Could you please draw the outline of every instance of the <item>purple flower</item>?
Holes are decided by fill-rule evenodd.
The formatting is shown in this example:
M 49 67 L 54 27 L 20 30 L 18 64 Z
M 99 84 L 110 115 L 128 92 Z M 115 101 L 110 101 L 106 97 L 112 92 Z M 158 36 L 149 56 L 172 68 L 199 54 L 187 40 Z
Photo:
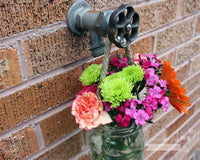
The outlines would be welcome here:
M 134 115 L 135 123 L 138 125 L 145 125 L 146 123 L 147 122 L 144 120 L 149 120 L 149 116 L 144 110 L 140 109 L 136 112 L 138 113 Z

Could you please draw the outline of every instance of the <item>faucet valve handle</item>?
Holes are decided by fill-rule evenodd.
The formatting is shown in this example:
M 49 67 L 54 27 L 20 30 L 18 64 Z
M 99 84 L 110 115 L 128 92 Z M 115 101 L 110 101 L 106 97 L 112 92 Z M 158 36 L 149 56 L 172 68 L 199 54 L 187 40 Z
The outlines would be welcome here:
M 109 22 L 108 37 L 110 41 L 120 48 L 124 48 L 128 46 L 132 41 L 134 41 L 137 36 L 139 24 L 139 17 L 138 13 L 134 11 L 134 8 L 130 5 L 126 5 L 122 4 L 119 8 L 112 13 L 110 17 Z

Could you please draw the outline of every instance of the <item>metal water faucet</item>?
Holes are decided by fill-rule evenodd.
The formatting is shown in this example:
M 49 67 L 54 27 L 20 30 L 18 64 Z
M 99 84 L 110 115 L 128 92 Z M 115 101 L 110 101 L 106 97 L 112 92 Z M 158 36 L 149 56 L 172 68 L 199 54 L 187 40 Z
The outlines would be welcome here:
M 90 42 L 92 54 L 94 57 L 98 57 L 104 53 L 105 44 L 102 37 L 108 37 L 110 41 L 120 48 L 124 48 L 128 46 L 132 41 L 134 41 L 137 36 L 139 24 L 139 17 L 138 13 L 134 11 L 134 8 L 130 5 L 125 5 L 123 4 L 116 10 L 96 11 L 92 10 L 92 7 L 86 1 L 82 0 L 77 0 L 70 8 L 67 15 L 67 25 L 71 32 L 77 35 L 81 35 L 89 31 Z

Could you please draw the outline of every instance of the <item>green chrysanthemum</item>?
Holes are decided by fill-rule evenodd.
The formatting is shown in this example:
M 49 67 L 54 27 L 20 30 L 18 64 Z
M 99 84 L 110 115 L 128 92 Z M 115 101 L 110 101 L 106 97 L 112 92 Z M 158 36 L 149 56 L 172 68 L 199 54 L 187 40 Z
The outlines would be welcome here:
M 100 75 L 101 71 L 102 65 L 93 64 L 89 66 L 84 70 L 84 71 L 80 77 L 80 81 L 86 86 L 97 83 L 99 80 Z
M 127 80 L 133 83 L 134 84 L 137 82 L 142 81 L 143 78 L 145 73 L 141 67 L 137 65 L 138 66 L 133 65 L 131 66 L 129 66 L 123 69 L 122 72 L 121 76 L 125 78 Z
M 101 88 L 101 93 L 104 99 L 104 101 L 108 101 L 108 102 L 112 103 L 111 108 L 115 108 L 119 106 L 121 101 L 125 102 L 127 98 L 128 99 L 129 99 L 133 97 L 131 93 L 133 86 L 131 83 L 126 80 L 122 78 L 108 78 L 104 80 L 99 87 Z M 113 74 L 112 77 L 114 77 Z

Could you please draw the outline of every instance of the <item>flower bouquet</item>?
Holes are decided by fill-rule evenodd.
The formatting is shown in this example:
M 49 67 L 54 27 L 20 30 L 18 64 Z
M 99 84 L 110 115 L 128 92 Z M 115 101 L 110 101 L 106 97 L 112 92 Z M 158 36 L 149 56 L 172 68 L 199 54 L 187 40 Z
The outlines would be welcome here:
M 144 146 L 144 135 L 141 127 L 149 123 L 153 123 L 154 114 L 158 109 L 162 109 L 166 113 L 170 104 L 180 112 L 188 113 L 186 107 L 190 106 L 190 100 L 185 94 L 185 89 L 181 87 L 181 83 L 176 78 L 176 73 L 170 65 L 168 61 L 161 62 L 156 55 L 139 55 L 141 54 L 134 55 L 133 60 L 134 64 L 130 65 L 126 57 L 117 53 L 110 56 L 109 59 L 106 76 L 101 82 L 100 79 L 102 64 L 93 64 L 87 67 L 80 77 L 80 80 L 83 85 L 83 90 L 78 93 L 71 106 L 73 114 L 80 128 L 90 130 L 90 137 L 91 157 L 95 160 L 113 160 L 121 160 L 142 159 Z

